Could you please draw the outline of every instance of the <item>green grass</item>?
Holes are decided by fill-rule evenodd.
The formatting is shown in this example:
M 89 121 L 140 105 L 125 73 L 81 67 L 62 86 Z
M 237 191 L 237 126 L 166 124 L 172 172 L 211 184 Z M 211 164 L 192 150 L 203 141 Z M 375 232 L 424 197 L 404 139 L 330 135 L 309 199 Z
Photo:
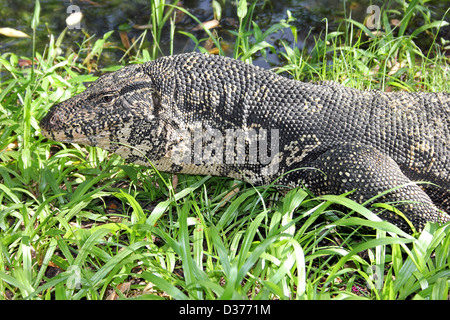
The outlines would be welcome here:
M 36 62 L 33 69 L 18 67 L 18 56 L 11 52 L 0 56 L 0 71 L 3 75 L 0 87 L 0 299 L 254 299 L 448 299 L 450 270 L 450 226 L 428 225 L 421 234 L 407 235 L 389 223 L 380 220 L 370 210 L 341 195 L 314 197 L 301 188 L 281 194 L 275 187 L 254 187 L 227 178 L 178 175 L 176 181 L 171 175 L 125 163 L 119 157 L 95 148 L 61 144 L 43 139 L 37 123 L 52 105 L 83 91 L 85 82 L 96 80 L 76 57 L 100 56 L 108 41 L 108 34 L 102 39 L 86 39 L 76 54 L 59 55 L 58 50 L 64 38 L 64 31 L 57 39 L 51 35 L 46 53 L 35 52 Z M 426 55 L 416 46 L 414 36 L 405 34 L 405 30 L 391 30 L 387 16 L 383 16 L 386 35 L 380 38 L 355 21 L 346 19 L 338 31 L 323 34 L 311 52 L 301 51 L 293 44 L 285 44 L 284 51 L 277 52 L 286 62 L 276 70 L 302 80 L 335 80 L 352 87 L 403 90 L 449 91 L 448 60 L 440 50 L 438 38 Z M 240 27 L 235 33 L 234 57 L 250 61 L 252 55 L 275 49 L 265 40 L 272 32 L 280 31 L 297 33 L 289 18 L 262 32 L 253 18 L 255 5 L 238 1 Z M 153 38 L 159 39 L 164 23 L 174 31 L 176 27 L 162 8 L 154 5 Z M 408 24 L 414 15 L 427 14 L 426 7 L 414 0 L 405 9 L 404 22 Z M 140 49 L 133 59 L 139 62 L 155 58 L 160 51 L 156 45 L 148 49 Z M 437 32 L 438 23 L 429 20 L 420 32 L 428 31 L 433 37 Z M 39 23 L 39 10 L 35 10 L 33 28 Z M 193 39 L 201 49 L 206 39 Z M 208 32 L 216 44 L 221 43 L 214 33 Z

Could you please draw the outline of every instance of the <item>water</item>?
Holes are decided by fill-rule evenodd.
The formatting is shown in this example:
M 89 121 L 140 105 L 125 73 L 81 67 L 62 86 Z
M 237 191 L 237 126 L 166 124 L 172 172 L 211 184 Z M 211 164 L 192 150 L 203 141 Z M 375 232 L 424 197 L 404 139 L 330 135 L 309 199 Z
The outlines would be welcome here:
M 48 43 L 50 33 L 57 37 L 66 26 L 67 8 L 72 4 L 78 6 L 83 14 L 82 27 L 86 34 L 76 29 L 68 32 L 64 40 L 63 49 L 67 52 L 73 51 L 78 52 L 79 46 L 87 35 L 95 35 L 99 38 L 109 31 L 116 30 L 109 39 L 113 44 L 111 49 L 103 51 L 101 61 L 102 65 L 117 64 L 123 53 L 118 47 L 123 47 L 118 30 L 125 26 L 148 25 L 151 15 L 150 0 L 120 1 L 114 0 L 80 1 L 42 0 L 40 23 L 37 33 L 37 51 L 43 53 Z M 330 32 L 336 30 L 345 17 L 350 17 L 362 23 L 367 16 L 367 9 L 370 4 L 377 4 L 377 1 L 360 0 L 356 1 L 312 0 L 273 1 L 259 1 L 255 11 L 254 21 L 264 30 L 283 19 L 287 18 L 287 9 L 297 20 L 291 23 L 297 27 L 299 40 L 297 44 L 301 49 L 312 47 L 316 38 L 324 34 L 327 23 Z M 31 35 L 30 23 L 35 1 L 27 0 L 16 1 L 10 0 L 0 0 L 0 27 L 9 27 L 21 30 Z M 216 29 L 221 38 L 233 44 L 234 39 L 229 30 L 237 30 L 236 2 L 227 0 L 224 8 L 220 27 Z M 13 52 L 21 56 L 30 57 L 32 53 L 32 39 L 10 38 L 0 35 L 0 53 Z M 203 22 L 215 19 L 210 0 L 182 1 L 182 6 Z M 179 12 L 175 29 L 192 33 L 198 38 L 207 38 L 203 30 L 193 30 L 198 25 L 192 18 Z M 184 36 L 178 33 L 175 38 L 174 53 L 194 51 L 195 43 Z M 449 1 L 432 1 L 427 4 L 434 12 L 433 19 L 441 18 L 449 5 Z M 292 44 L 293 38 L 289 30 L 272 35 L 267 40 L 277 48 L 282 48 L 280 38 Z M 166 28 L 162 35 L 160 46 L 164 54 L 169 54 L 169 28 Z M 261 57 L 255 63 L 263 66 L 278 64 L 278 57 L 268 52 L 268 63 Z M 129 39 L 138 38 L 143 31 L 138 29 L 130 28 L 127 32 Z M 388 1 L 386 7 L 391 10 L 400 8 L 396 1 Z M 439 33 L 445 38 L 450 39 L 450 28 L 446 27 Z M 149 46 L 153 40 L 149 31 L 145 45 Z M 417 17 L 416 27 L 423 23 L 423 19 Z M 225 50 L 229 56 L 232 52 L 232 46 Z M 378 0 L 378 5 L 382 6 L 383 2 Z

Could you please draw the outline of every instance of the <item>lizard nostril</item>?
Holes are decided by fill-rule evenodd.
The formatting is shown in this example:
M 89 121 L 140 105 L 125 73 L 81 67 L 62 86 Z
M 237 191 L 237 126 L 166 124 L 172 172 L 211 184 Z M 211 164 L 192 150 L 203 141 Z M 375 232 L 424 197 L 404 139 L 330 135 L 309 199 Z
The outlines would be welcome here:
M 55 126 L 62 122 L 61 121 L 60 117 L 58 113 L 54 113 L 50 118 L 49 121 L 49 125 L 54 126 Z
M 46 116 L 43 117 L 40 122 L 40 127 L 45 130 L 54 130 L 63 124 L 60 113 L 53 109 L 54 110 L 51 109 Z

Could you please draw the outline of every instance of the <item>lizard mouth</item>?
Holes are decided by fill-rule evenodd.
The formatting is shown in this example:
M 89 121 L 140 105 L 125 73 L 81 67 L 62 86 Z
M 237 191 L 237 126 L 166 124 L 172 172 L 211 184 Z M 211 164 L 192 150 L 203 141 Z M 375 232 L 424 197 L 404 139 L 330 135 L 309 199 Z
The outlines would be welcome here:
M 96 144 L 96 137 L 91 137 L 77 133 L 75 129 L 73 129 L 69 132 L 64 132 L 62 131 L 58 132 L 53 130 L 51 131 L 41 127 L 41 132 L 43 136 L 50 140 L 65 143 L 78 143 L 76 144 L 95 146 Z
M 64 115 L 61 116 L 56 107 L 56 106 L 51 108 L 45 117 L 41 119 L 40 124 L 41 133 L 45 137 L 50 140 L 55 141 L 66 143 L 78 143 L 78 144 L 95 146 L 96 142 L 96 137 L 91 137 L 85 133 L 81 133 L 82 129 L 80 126 L 70 126 L 65 122 L 63 121 Z

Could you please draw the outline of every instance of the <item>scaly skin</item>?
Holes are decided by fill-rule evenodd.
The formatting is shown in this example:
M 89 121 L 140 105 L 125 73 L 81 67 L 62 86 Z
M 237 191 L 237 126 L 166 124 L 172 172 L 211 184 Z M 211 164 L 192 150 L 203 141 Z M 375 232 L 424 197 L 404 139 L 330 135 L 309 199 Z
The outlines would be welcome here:
M 388 93 L 377 91 L 361 91 L 334 84 L 312 84 L 288 79 L 266 70 L 229 58 L 193 53 L 162 58 L 142 65 L 133 65 L 101 77 L 82 93 L 51 108 L 41 123 L 42 134 L 52 140 L 97 146 L 120 155 L 128 161 L 149 166 L 149 160 L 161 171 L 194 174 L 225 176 L 244 180 L 254 184 L 268 184 L 281 175 L 279 183 L 293 187 L 305 185 L 317 195 L 342 193 L 357 189 L 349 196 L 361 203 L 386 190 L 399 187 L 376 201 L 393 202 L 420 231 L 427 221 L 438 222 L 449 221 L 450 203 L 450 95 L 446 93 Z M 409 227 L 399 215 L 383 212 L 381 216 L 404 229 Z M 434 184 L 415 184 L 411 181 L 427 181 Z

